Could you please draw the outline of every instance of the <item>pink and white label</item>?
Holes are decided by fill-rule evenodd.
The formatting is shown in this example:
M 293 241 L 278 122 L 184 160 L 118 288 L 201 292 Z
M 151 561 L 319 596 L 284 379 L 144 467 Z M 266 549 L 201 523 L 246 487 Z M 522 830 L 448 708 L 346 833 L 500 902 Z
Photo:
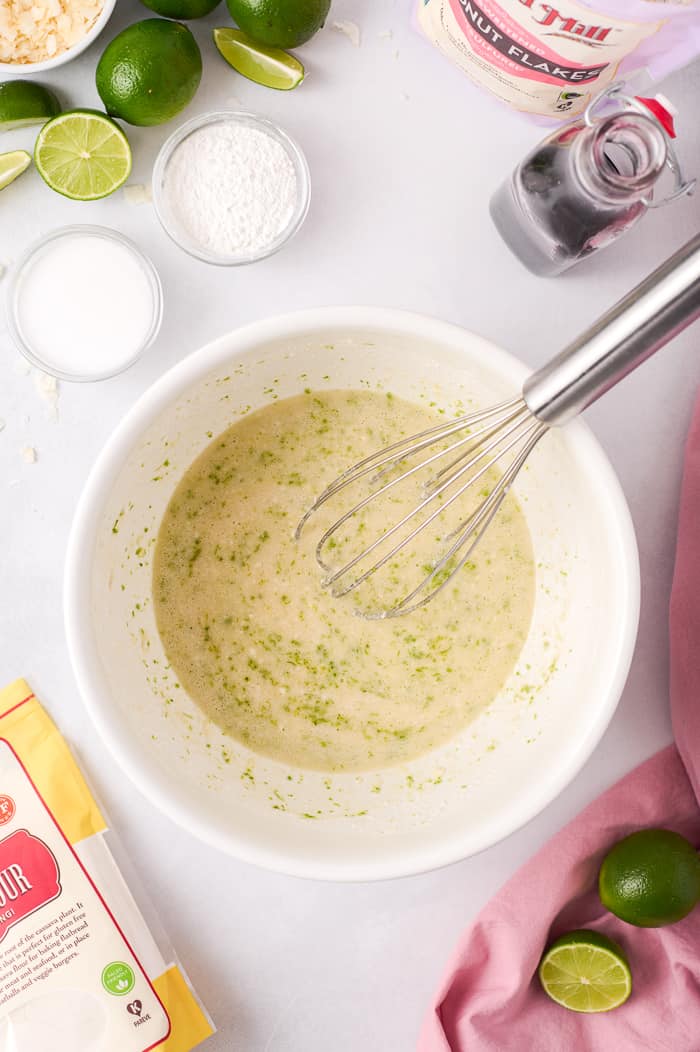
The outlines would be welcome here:
M 608 17 L 574 0 L 567 0 L 560 7 L 542 0 L 419 0 L 418 19 L 427 36 L 478 84 L 519 110 L 544 116 L 571 116 L 581 112 L 592 98 L 615 78 L 620 62 L 638 47 L 642 40 L 658 31 L 663 22 L 634 23 Z
M 57 898 L 61 893 L 59 868 L 53 853 L 43 841 L 21 828 L 0 842 L 0 942 L 4 939 L 13 926 Z
M 572 64 L 511 18 L 498 4 L 488 0 L 450 0 L 450 5 L 459 25 L 470 39 L 475 52 L 489 57 L 495 66 L 519 76 L 551 83 L 589 83 L 598 79 L 608 67 L 608 63 Z M 593 44 L 593 38 L 604 39 L 612 31 L 610 27 L 588 25 L 569 18 L 567 22 L 571 27 L 570 32 L 576 27 L 581 40 Z M 550 14 L 555 10 L 548 5 L 543 5 Z

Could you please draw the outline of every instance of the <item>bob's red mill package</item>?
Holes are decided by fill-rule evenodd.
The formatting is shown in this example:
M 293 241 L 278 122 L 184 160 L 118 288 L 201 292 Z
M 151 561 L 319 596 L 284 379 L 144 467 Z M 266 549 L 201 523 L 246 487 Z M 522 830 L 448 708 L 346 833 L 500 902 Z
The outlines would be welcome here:
M 154 938 L 126 884 L 106 842 L 107 824 L 63 738 L 24 680 L 20 680 L 0 692 L 0 1052 L 190 1052 L 213 1033 L 213 1026 L 170 950 Z
M 626 79 L 643 70 L 656 80 L 700 54 L 700 0 L 687 0 L 683 3 L 666 3 L 661 0 L 552 0 L 418 0 L 417 19 L 423 33 L 477 84 L 515 109 L 536 117 L 561 119 L 581 114 L 595 95 L 621 75 Z

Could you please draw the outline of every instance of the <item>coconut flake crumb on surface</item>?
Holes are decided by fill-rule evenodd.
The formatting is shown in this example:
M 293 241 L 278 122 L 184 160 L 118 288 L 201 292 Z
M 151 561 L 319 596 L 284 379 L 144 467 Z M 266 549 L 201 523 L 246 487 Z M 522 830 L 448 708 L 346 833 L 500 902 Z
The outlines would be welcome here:
M 48 415 L 50 419 L 58 420 L 58 411 L 59 387 L 57 379 L 53 376 L 38 370 L 34 377 L 34 381 L 36 390 L 39 395 L 48 406 Z
M 36 448 L 31 446 L 24 446 L 21 450 L 21 456 L 24 462 L 28 464 L 32 464 L 36 463 L 38 456 Z
M 0 432 L 1 432 L 5 429 L 6 425 L 6 421 L 2 418 L 0 418 Z
M 146 204 L 152 202 L 152 195 L 151 186 L 146 184 L 131 184 L 124 187 L 123 192 L 124 197 L 127 204 L 136 206 Z
M 2 280 L 5 275 L 7 270 L 7 266 L 4 264 L 0 263 L 0 280 Z
M 54 57 L 72 48 L 92 29 L 104 6 L 104 0 L 0 0 L 0 61 L 19 65 L 40 62 Z
M 344 35 L 348 38 L 355 47 L 359 47 L 361 42 L 361 34 L 359 25 L 351 21 L 334 21 L 331 25 L 331 29 Z
M 382 31 L 378 34 L 378 39 L 384 39 L 391 40 L 393 37 L 393 29 L 387 29 Z

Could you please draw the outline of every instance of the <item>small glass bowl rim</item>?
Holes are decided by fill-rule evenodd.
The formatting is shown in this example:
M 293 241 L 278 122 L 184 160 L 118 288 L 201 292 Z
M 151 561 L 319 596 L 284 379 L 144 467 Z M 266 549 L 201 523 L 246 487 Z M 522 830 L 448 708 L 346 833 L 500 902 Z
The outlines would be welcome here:
M 225 266 L 242 266 L 268 258 L 276 253 L 299 231 L 308 214 L 311 198 L 311 176 L 306 156 L 296 140 L 273 120 L 248 111 L 238 110 L 215 110 L 195 117 L 181 125 L 163 144 L 154 163 L 152 178 L 152 195 L 155 212 L 164 231 L 176 245 L 192 257 L 212 265 Z M 254 127 L 271 135 L 284 147 L 293 164 L 297 180 L 299 199 L 293 215 L 289 223 L 275 240 L 259 251 L 241 255 L 227 256 L 212 252 L 189 239 L 170 221 L 165 201 L 164 184 L 167 167 L 176 151 L 189 136 L 207 126 L 224 122 L 239 123 Z
M 129 237 L 111 228 L 93 224 L 72 224 L 55 230 L 31 244 L 14 266 L 7 293 L 7 317 L 10 334 L 19 350 L 31 365 L 63 381 L 83 383 L 103 381 L 121 374 L 134 365 L 154 342 L 160 330 L 163 316 L 163 292 L 160 277 L 151 259 Z M 61 370 L 43 359 L 24 339 L 19 319 L 19 308 L 20 288 L 22 278 L 33 262 L 52 242 L 65 238 L 86 235 L 103 238 L 123 245 L 136 257 L 149 281 L 153 298 L 153 316 L 143 341 L 132 357 L 115 369 L 93 374 L 74 373 Z

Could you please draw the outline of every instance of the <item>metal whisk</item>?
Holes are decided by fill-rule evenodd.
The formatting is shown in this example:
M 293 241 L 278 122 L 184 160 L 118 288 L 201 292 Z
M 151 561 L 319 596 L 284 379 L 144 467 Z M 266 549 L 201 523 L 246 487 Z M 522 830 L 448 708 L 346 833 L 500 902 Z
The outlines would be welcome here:
M 533 449 L 550 427 L 567 423 L 700 316 L 700 235 L 690 241 L 556 357 L 526 380 L 521 396 L 434 427 L 385 447 L 360 460 L 328 485 L 302 519 L 296 530 L 297 540 L 312 515 L 347 488 L 367 478 L 374 487 L 324 531 L 316 546 L 316 560 L 325 572 L 323 583 L 337 597 L 348 595 L 389 564 L 427 528 L 439 526 L 449 508 L 457 509 L 495 469 L 499 471 L 498 479 L 472 511 L 440 537 L 447 549 L 430 563 L 421 582 L 389 608 L 361 613 L 372 619 L 405 615 L 429 603 L 468 562 Z M 339 530 L 381 497 L 425 472 L 430 473 L 415 506 L 336 569 L 326 559 Z

